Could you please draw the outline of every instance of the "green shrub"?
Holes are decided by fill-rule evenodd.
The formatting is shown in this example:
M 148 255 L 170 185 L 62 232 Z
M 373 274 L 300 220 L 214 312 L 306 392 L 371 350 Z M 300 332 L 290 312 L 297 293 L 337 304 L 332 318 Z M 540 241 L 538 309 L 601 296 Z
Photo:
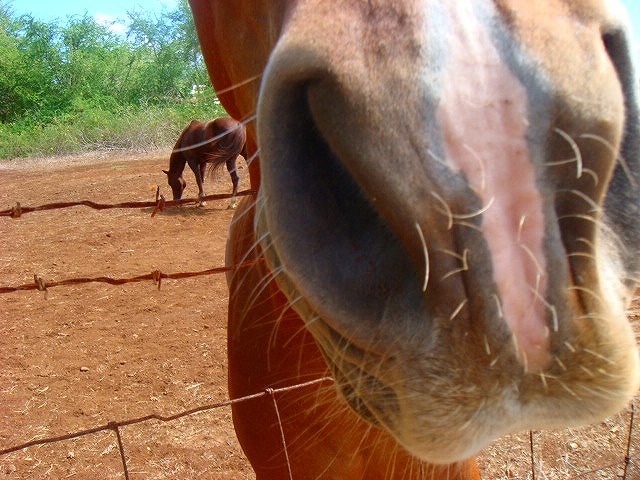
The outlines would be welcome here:
M 152 105 L 116 107 L 113 111 L 104 109 L 99 106 L 77 105 L 74 112 L 62 114 L 49 123 L 41 126 L 29 118 L 8 124 L 0 124 L 0 159 L 21 157 L 58 155 L 95 150 L 129 150 L 146 151 L 162 147 L 169 147 L 173 145 L 182 129 L 193 119 L 207 120 L 226 114 L 221 106 L 211 102 L 187 102 L 165 106 Z

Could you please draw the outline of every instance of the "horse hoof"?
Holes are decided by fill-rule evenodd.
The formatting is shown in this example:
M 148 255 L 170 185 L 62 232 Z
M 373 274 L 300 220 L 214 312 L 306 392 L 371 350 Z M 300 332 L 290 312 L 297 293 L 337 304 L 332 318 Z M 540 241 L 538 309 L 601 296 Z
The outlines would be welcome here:
M 199 207 L 203 207 L 207 205 L 206 202 L 203 201 L 203 202 L 196 203 L 198 204 L 195 206 Z
M 238 203 L 234 202 L 228 205 L 227 209 L 235 209 L 237 205 L 237 204 Z

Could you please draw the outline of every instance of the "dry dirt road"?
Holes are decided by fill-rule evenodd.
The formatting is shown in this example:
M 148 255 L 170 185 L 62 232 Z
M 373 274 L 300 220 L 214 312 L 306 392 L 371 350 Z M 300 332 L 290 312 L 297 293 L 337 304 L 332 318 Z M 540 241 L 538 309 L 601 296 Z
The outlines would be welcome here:
M 156 413 L 167 415 L 227 399 L 225 333 L 227 292 L 224 274 L 163 281 L 159 291 L 151 281 L 117 286 L 98 283 L 50 288 L 48 292 L 28 291 L 0 294 L 0 450 L 48 436 L 56 436 Z M 199 208 L 191 206 L 167 210 L 152 218 L 150 209 L 122 209 L 98 211 L 83 207 L 28 213 L 18 219 L 0 218 L 0 287 L 31 283 L 35 274 L 49 281 L 83 277 L 130 277 L 158 270 L 167 273 L 203 270 L 223 265 L 226 236 L 232 213 L 224 200 Z M 160 168 L 166 168 L 168 151 L 141 154 L 116 152 L 57 158 L 21 160 L 0 163 L 0 210 L 19 203 L 30 206 L 54 202 L 87 199 L 103 203 L 152 200 L 158 183 L 166 197 L 171 196 Z M 224 407 L 169 422 L 149 421 L 121 428 L 130 479 L 255 479 L 234 435 L 229 409 Z M 621 479 L 626 449 L 630 415 L 628 411 L 596 426 L 534 435 L 536 479 Z M 125 478 L 114 432 L 107 431 L 0 455 L 0 479 L 114 479 Z M 497 441 L 479 457 L 485 479 L 531 479 L 529 436 L 528 432 Z M 229 178 L 223 174 L 205 184 L 207 193 L 229 193 Z M 639 458 L 632 459 L 627 479 L 640 479 Z M 194 196 L 194 182 L 188 170 L 186 196 Z M 633 431 L 632 456 L 640 446 L 640 432 Z M 240 171 L 246 189 L 246 169 Z

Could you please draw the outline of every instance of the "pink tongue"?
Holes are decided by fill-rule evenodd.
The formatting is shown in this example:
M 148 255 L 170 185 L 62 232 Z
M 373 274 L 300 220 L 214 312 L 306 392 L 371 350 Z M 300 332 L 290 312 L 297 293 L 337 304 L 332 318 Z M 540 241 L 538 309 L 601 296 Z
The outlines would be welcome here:
M 519 360 L 528 371 L 538 371 L 550 362 L 548 318 L 553 318 L 552 309 L 545 300 L 547 286 L 546 261 L 543 249 L 544 221 L 542 197 L 536 187 L 535 169 L 529 158 L 526 138 L 527 126 L 527 99 L 525 89 L 501 59 L 488 34 L 465 2 L 451 2 L 448 7 L 453 18 L 449 24 L 452 30 L 448 39 L 448 62 L 442 83 L 443 93 L 437 117 L 443 133 L 446 160 L 453 170 L 464 172 L 471 187 L 482 201 L 482 230 L 488 245 L 503 316 L 512 333 Z M 453 212 L 454 215 L 467 215 L 475 212 Z

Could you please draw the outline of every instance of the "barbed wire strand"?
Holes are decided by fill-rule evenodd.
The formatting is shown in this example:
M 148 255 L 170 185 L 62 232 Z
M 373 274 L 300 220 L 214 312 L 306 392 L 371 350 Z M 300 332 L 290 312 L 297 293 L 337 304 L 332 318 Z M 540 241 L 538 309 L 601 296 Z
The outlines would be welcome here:
M 534 434 L 533 430 L 529 430 L 530 449 L 531 471 L 532 476 L 532 480 L 536 480 L 535 465 L 534 443 Z
M 623 480 L 627 480 L 628 467 L 629 467 L 631 460 L 631 455 L 630 457 L 631 449 L 632 437 L 634 425 L 634 421 L 635 407 L 633 403 L 632 403 L 630 411 L 630 417 L 628 437 L 623 474 Z
M 70 285 L 76 285 L 90 283 L 105 283 L 113 285 L 121 285 L 129 283 L 134 283 L 153 280 L 160 291 L 162 279 L 181 279 L 216 274 L 225 273 L 240 268 L 251 266 L 260 263 L 265 260 L 261 257 L 255 260 L 247 261 L 237 265 L 224 267 L 219 267 L 198 271 L 170 273 L 164 273 L 159 270 L 155 270 L 148 274 L 139 275 L 131 277 L 119 278 L 105 276 L 95 277 L 86 277 L 74 278 L 57 281 L 45 281 L 39 274 L 34 274 L 34 282 L 15 286 L 0 286 L 0 294 L 26 290 L 35 290 L 42 291 L 46 294 L 49 288 Z
M 57 202 L 36 206 L 23 206 L 18 201 L 14 207 L 0 211 L 0 217 L 20 218 L 23 214 L 41 211 L 68 208 L 79 206 L 86 206 L 97 210 L 114 209 L 130 209 L 153 208 L 152 216 L 167 207 L 172 207 L 185 204 L 198 203 L 201 199 L 191 198 L 176 200 L 165 200 L 163 195 L 158 196 L 158 191 L 156 191 L 156 201 L 143 201 L 125 202 L 112 204 L 95 202 L 90 200 L 86 200 L 63 202 Z M 231 194 L 211 194 L 202 198 L 202 201 L 208 201 L 229 199 L 234 196 Z M 249 189 L 238 192 L 235 197 L 252 195 L 256 195 L 256 190 Z
M 154 420 L 162 422 L 170 422 L 188 416 L 228 406 L 245 402 L 276 393 L 283 393 L 296 390 L 323 383 L 334 382 L 333 378 L 328 376 L 285 387 L 273 388 L 268 388 L 263 391 L 238 398 L 225 400 L 221 402 L 199 406 L 170 415 L 163 415 L 155 413 L 135 418 L 119 421 L 111 421 L 106 424 L 66 434 L 31 440 L 27 442 L 2 449 L 0 449 L 0 456 L 5 455 L 34 446 L 50 444 L 73 439 L 109 430 L 116 431 L 121 428 Z

